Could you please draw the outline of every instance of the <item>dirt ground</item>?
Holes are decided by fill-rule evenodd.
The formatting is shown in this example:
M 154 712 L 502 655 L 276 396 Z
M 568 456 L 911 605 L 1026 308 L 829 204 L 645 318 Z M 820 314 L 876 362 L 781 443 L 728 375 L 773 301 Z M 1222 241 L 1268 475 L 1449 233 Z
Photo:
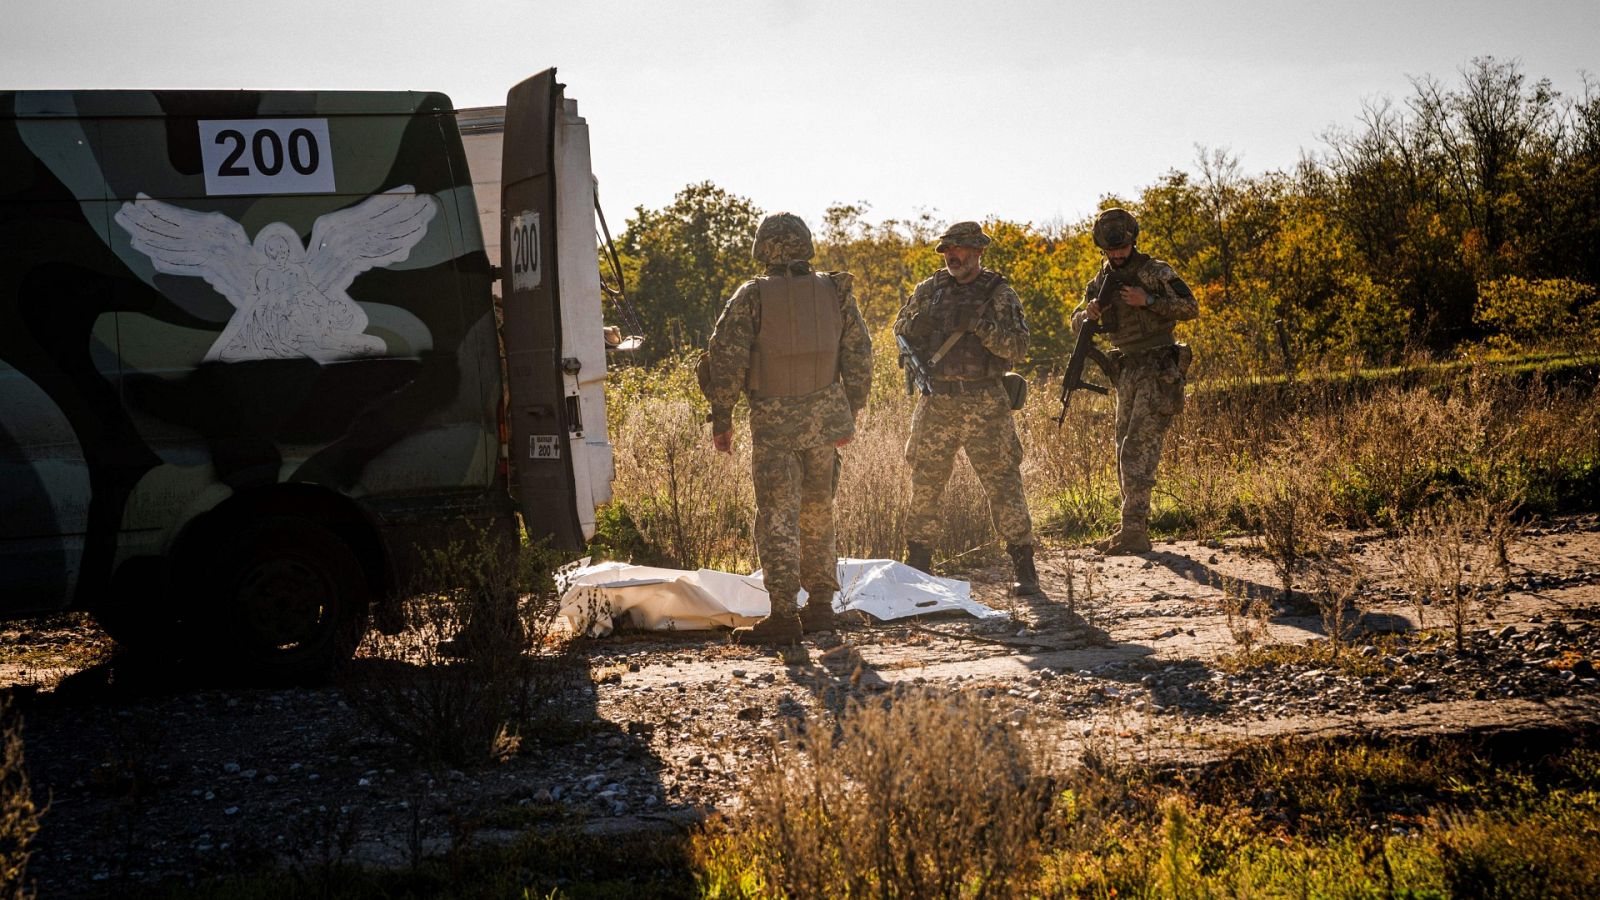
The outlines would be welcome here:
M 1154 761 L 1205 758 L 1237 741 L 1278 735 L 1405 734 L 1558 727 L 1593 734 L 1600 724 L 1600 515 L 1535 522 L 1514 549 L 1511 578 L 1492 617 L 1474 616 L 1470 653 L 1432 632 L 1447 624 L 1444 610 L 1414 607 L 1395 579 L 1390 539 L 1355 534 L 1357 565 L 1373 578 L 1359 603 L 1362 631 L 1342 665 L 1304 648 L 1326 639 L 1318 614 L 1307 603 L 1279 604 L 1271 565 L 1243 541 L 1159 543 L 1149 555 L 1108 559 L 1051 546 L 1039 557 L 1046 597 L 1015 601 L 1005 595 L 1009 569 L 999 565 L 968 572 L 976 599 L 1011 613 L 1006 621 L 980 623 L 965 616 L 862 624 L 814 637 L 789 656 L 732 646 L 725 632 L 629 633 L 577 643 L 589 673 L 570 691 L 570 731 L 530 738 L 523 753 L 472 771 L 421 768 L 359 716 L 345 693 L 380 664 L 359 657 L 340 686 L 281 690 L 203 688 L 117 655 L 108 639 L 80 616 L 11 622 L 0 635 L 0 677 L 24 717 L 27 760 L 34 796 L 49 802 L 31 868 L 43 897 L 115 894 L 142 884 L 337 860 L 390 867 L 475 842 L 506 840 L 527 828 L 562 826 L 627 837 L 737 808 L 742 775 L 761 760 L 782 723 L 804 716 L 835 716 L 851 703 L 921 686 L 976 691 L 1057 744 L 1069 761 L 1086 750 Z M 1274 651 L 1246 664 L 1222 606 L 1223 586 L 1273 600 L 1257 645 Z

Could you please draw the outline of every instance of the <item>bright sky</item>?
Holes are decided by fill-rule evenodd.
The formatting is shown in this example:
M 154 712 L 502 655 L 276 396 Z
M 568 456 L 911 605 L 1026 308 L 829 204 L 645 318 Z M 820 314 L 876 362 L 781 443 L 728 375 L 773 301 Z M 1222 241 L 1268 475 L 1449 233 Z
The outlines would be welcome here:
M 1331 0 L 1310 6 L 1279 0 L 1102 2 L 834 0 L 656 0 L 281 0 L 271 3 L 205 0 L 0 0 L 0 89 L 73 88 L 413 89 L 445 91 L 459 107 L 499 104 L 515 81 L 553 65 L 590 124 L 596 173 L 614 232 L 637 205 L 658 208 L 686 184 L 709 179 L 767 209 L 797 211 L 815 226 L 830 203 L 867 201 L 872 221 L 929 211 L 942 220 L 998 216 L 1037 223 L 1088 216 L 1105 193 L 1132 194 L 1171 168 L 1193 169 L 1197 144 L 1231 149 L 1249 174 L 1290 166 L 1332 126 L 1354 126 L 1363 98 L 1409 95 L 1409 76 L 1434 75 L 1450 85 L 1474 55 L 1519 59 L 1527 76 L 1548 78 L 1566 95 L 1582 94 L 1582 71 L 1600 79 L 1600 2 L 1581 0 Z

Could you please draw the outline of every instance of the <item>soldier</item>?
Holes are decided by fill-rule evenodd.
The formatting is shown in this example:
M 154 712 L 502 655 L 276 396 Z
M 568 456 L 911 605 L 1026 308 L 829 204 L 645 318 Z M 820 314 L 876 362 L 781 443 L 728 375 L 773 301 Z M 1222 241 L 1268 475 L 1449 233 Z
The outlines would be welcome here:
M 1114 383 L 1116 394 L 1115 442 L 1121 497 L 1121 526 L 1109 537 L 1093 545 L 1101 552 L 1114 555 L 1149 552 L 1148 520 L 1153 486 L 1165 433 L 1183 404 L 1185 376 L 1192 358 L 1188 346 L 1174 341 L 1174 323 L 1198 316 L 1198 304 L 1190 289 L 1169 265 L 1135 250 L 1139 227 L 1131 212 L 1114 207 L 1099 214 L 1093 229 L 1093 240 L 1106 258 L 1099 273 L 1088 285 L 1071 321 L 1076 332 L 1086 319 L 1106 317 L 1113 361 L 1119 364 Z M 1101 284 L 1113 271 L 1124 272 L 1137 284 L 1125 284 L 1118 289 L 1115 310 L 1102 309 L 1097 300 Z
M 756 232 L 751 254 L 768 267 L 765 275 L 744 283 L 726 304 L 710 340 L 705 391 L 711 402 L 713 443 L 719 452 L 732 452 L 732 410 L 741 393 L 748 395 L 753 448 L 752 467 L 757 503 L 755 538 L 771 604 L 771 615 L 753 627 L 735 630 L 734 639 L 740 643 L 779 645 L 795 643 L 803 631 L 825 630 L 836 622 L 831 600 L 838 588 L 833 504 L 840 463 L 839 449 L 853 438 L 855 415 L 867 404 L 871 378 L 871 339 L 852 296 L 850 273 L 815 273 L 808 262 L 814 254 L 810 232 L 798 216 L 778 212 L 763 219 Z M 810 595 L 804 610 L 797 613 L 797 592 L 803 587 Z
M 964 447 L 987 496 L 994 529 L 1005 542 L 1017 577 L 1012 592 L 1018 596 L 1039 593 L 1034 557 L 1034 539 L 1021 476 L 1022 447 L 1013 424 L 1009 397 L 1001 382 L 1011 362 L 1025 357 L 1030 337 L 1019 298 L 1001 274 L 982 267 L 983 250 L 991 241 L 976 222 L 954 223 L 940 238 L 936 251 L 943 255 L 947 266 L 919 284 L 894 321 L 895 334 L 904 337 L 931 376 L 930 393 L 919 397 L 905 454 L 913 474 L 906 563 L 927 573 L 931 568 L 931 550 L 942 520 L 941 499 L 958 451 Z

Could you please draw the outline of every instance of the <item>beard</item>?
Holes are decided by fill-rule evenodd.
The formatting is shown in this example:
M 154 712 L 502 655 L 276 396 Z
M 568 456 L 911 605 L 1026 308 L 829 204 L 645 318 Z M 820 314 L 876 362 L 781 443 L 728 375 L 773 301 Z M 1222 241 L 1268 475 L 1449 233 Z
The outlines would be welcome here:
M 957 263 L 953 261 L 947 261 L 947 269 L 958 282 L 963 282 L 977 273 L 981 267 L 981 260 L 975 259 L 962 263 Z

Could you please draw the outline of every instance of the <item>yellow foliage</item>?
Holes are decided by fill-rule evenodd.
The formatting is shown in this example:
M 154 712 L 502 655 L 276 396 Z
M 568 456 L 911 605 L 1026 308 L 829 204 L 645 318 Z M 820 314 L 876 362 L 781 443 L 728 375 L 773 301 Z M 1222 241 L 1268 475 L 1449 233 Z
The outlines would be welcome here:
M 1595 304 L 1595 287 L 1570 279 L 1525 279 L 1516 275 L 1479 283 L 1477 303 L 1474 312 L 1475 323 L 1494 332 L 1490 337 L 1491 344 L 1510 349 L 1563 344 L 1593 338 L 1600 323 L 1600 304 Z

